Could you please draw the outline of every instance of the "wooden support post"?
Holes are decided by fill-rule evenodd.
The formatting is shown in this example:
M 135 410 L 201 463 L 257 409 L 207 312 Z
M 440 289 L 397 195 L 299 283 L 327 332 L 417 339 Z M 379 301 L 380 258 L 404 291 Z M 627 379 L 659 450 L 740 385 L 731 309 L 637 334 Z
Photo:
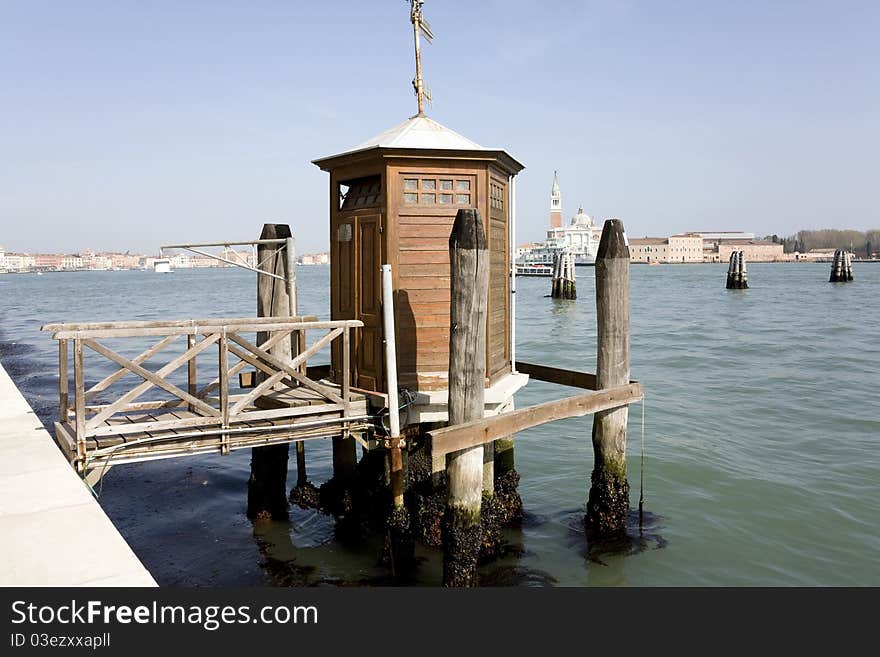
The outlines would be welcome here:
M 494 456 L 494 442 L 490 442 L 483 445 L 483 464 L 482 487 L 483 492 L 490 495 L 494 494 L 494 481 L 495 477 Z
M 69 383 L 68 360 L 68 341 L 65 339 L 58 339 L 59 355 L 59 392 L 60 422 L 65 423 L 69 421 Z
M 449 241 L 451 274 L 451 299 L 448 410 L 450 426 L 483 418 L 486 351 L 486 329 L 488 290 L 488 248 L 480 213 L 475 209 L 460 209 L 457 213 Z M 448 489 L 443 531 L 444 554 L 443 563 L 443 585 L 455 587 L 477 585 L 477 564 L 482 536 L 480 512 L 482 492 L 483 446 L 476 446 L 451 453 L 447 458 L 447 475 Z
M 342 435 L 334 436 L 332 440 L 332 450 L 333 478 L 337 484 L 344 488 L 346 483 L 352 480 L 356 472 L 358 459 L 356 441 L 345 430 Z M 343 402 L 348 409 L 348 396 L 350 388 L 351 370 L 351 348 L 349 332 L 347 328 L 343 334 L 343 340 L 342 355 L 343 359 L 342 372 L 338 377 L 337 382 L 340 386 L 343 394 Z
M 248 517 L 264 519 L 287 519 L 287 503 L 286 484 L 289 448 L 287 444 L 252 448 L 251 471 L 248 486 Z M 289 279 L 286 271 L 289 267 L 286 249 L 277 244 L 259 244 L 256 249 L 259 268 L 283 277 L 283 281 L 264 274 L 258 274 L 257 287 L 257 316 L 262 317 L 286 317 L 291 315 Z M 282 224 L 265 224 L 259 239 L 286 239 L 292 237 L 289 226 Z M 284 361 L 290 361 L 292 357 L 292 339 L 280 341 L 269 350 L 270 354 Z M 270 338 L 269 332 L 257 332 L 257 344 L 261 345 Z M 257 372 L 258 383 L 265 379 L 265 373 Z
M 229 417 L 230 413 L 229 404 L 228 358 L 228 341 L 225 329 L 218 342 L 219 403 L 219 407 L 222 420 L 221 424 L 222 428 L 229 428 Z M 228 455 L 230 451 L 229 440 L 229 434 L 225 433 L 221 435 L 222 444 L 221 449 L 221 454 Z M 194 380 L 190 385 L 194 388 Z M 193 363 L 194 356 L 189 362 Z
M 304 441 L 301 440 L 295 443 L 296 447 L 297 477 L 297 487 L 303 487 L 307 482 L 307 477 Z
M 494 475 L 496 480 L 500 479 L 515 468 L 514 455 L 514 434 L 504 438 L 500 438 L 494 441 Z
M 630 375 L 629 250 L 623 224 L 619 219 L 607 219 L 604 225 L 595 265 L 598 340 L 597 345 L 597 385 L 600 390 L 628 384 Z M 597 412 L 594 416 L 592 435 L 594 462 L 587 508 L 586 527 L 595 534 L 606 535 L 625 531 L 629 504 L 629 487 L 626 475 L 626 436 L 628 407 L 624 407 Z
M 738 267 L 739 275 L 740 289 L 748 289 L 748 281 L 746 260 L 744 255 L 744 251 L 740 250 L 738 258 Z
M 188 362 L 188 393 L 193 396 L 196 396 L 198 391 L 197 382 L 196 355 L 194 355 Z M 187 335 L 187 350 L 190 350 L 194 348 L 196 344 L 196 336 L 192 334 Z M 189 412 L 194 412 L 194 408 L 192 404 L 188 404 L 188 408 Z
M 75 339 L 73 351 L 74 357 L 74 369 L 75 425 L 77 456 L 80 462 L 78 467 L 82 468 L 86 457 L 86 439 L 85 435 L 86 427 L 85 394 L 84 371 L 84 360 L 83 345 L 81 339 Z

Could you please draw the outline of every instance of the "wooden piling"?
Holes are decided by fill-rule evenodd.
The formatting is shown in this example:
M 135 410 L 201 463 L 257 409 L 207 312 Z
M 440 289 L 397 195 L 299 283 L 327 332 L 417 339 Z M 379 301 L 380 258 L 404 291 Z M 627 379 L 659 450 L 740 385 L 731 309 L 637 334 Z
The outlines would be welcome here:
M 489 268 L 487 243 L 481 218 L 478 209 L 460 209 L 457 213 L 449 242 L 451 273 L 451 298 L 448 411 L 450 426 L 482 418 L 484 411 L 484 390 L 486 363 L 486 329 Z M 483 447 L 479 445 L 449 454 L 447 458 L 447 499 L 443 525 L 443 585 L 453 587 L 473 586 L 477 584 L 477 564 L 482 536 L 480 517 L 483 477 Z
M 551 298 L 560 298 L 561 294 L 559 287 L 561 280 L 561 252 L 554 253 L 553 262 L 553 270 L 551 284 Z
M 248 501 L 247 514 L 249 518 L 272 519 L 284 519 L 288 517 L 286 487 L 289 444 L 252 448 L 251 470 L 248 486 Z M 287 284 L 293 273 L 287 271 L 291 265 L 285 249 L 279 244 L 258 244 L 257 257 L 261 269 L 281 277 L 281 279 L 258 273 L 257 288 L 257 316 L 262 317 L 283 317 L 292 315 L 290 289 Z M 287 239 L 291 237 L 290 227 L 284 224 L 264 224 L 260 239 Z M 292 340 L 281 340 L 269 350 L 270 354 L 286 361 L 292 359 Z M 259 331 L 256 344 L 261 344 L 269 339 L 269 333 Z M 257 373 L 258 380 L 266 375 Z
M 551 297 L 563 299 L 576 299 L 575 269 L 574 266 L 574 255 L 570 253 L 560 251 L 554 257 L 554 267 L 553 278 L 551 288 Z
M 304 441 L 299 441 L 295 443 L 296 447 L 297 479 L 297 487 L 303 487 L 307 482 L 307 477 Z
M 831 267 L 830 282 L 847 282 L 853 280 L 851 254 L 841 249 L 837 249 L 834 253 Z
M 623 224 L 619 219 L 607 219 L 604 225 L 595 265 L 598 340 L 597 345 L 597 387 L 601 389 L 627 384 L 630 377 L 629 251 Z M 594 462 L 587 508 L 586 528 L 595 535 L 608 535 L 625 531 L 629 504 L 629 487 L 626 475 L 626 437 L 628 406 L 595 413 L 592 434 Z
M 748 289 L 747 274 L 747 266 L 743 251 L 739 250 L 731 253 L 727 277 L 726 289 Z

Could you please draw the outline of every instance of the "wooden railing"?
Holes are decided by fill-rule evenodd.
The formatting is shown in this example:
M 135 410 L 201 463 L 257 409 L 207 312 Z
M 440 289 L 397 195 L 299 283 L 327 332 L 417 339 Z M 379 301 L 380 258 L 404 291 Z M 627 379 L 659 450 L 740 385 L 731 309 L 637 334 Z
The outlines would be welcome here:
M 88 440 L 103 436 L 198 430 L 215 434 L 253 421 L 285 419 L 308 414 L 310 406 L 259 409 L 254 405 L 262 395 L 297 388 L 305 388 L 314 392 L 321 401 L 323 411 L 339 411 L 343 418 L 351 416 L 350 330 L 364 325 L 358 320 L 318 321 L 313 317 L 269 317 L 168 321 L 73 324 L 47 324 L 40 330 L 52 332 L 59 345 L 59 396 L 61 425 L 68 427 L 75 438 L 77 460 L 85 460 Z M 334 373 L 337 385 L 327 385 L 308 377 L 307 361 L 338 339 L 342 339 L 342 370 Z M 86 350 L 99 354 L 115 366 L 115 371 L 87 388 L 84 358 Z M 159 340 L 133 358 L 126 357 L 102 342 L 108 340 L 151 337 Z M 156 369 L 147 369 L 144 365 L 180 339 L 186 339 L 186 349 Z M 197 382 L 197 357 L 210 348 L 215 353 L 209 381 Z M 237 387 L 237 375 L 249 367 L 255 368 L 258 373 L 255 387 L 235 395 L 230 392 Z M 108 402 L 99 403 L 124 376 L 132 375 L 143 380 Z M 161 410 L 187 412 L 152 421 L 130 421 L 131 416 Z M 294 357 L 285 358 L 272 354 L 273 348 L 284 340 L 292 340 Z M 187 371 L 185 388 L 170 381 L 169 377 L 185 366 Z M 144 395 L 153 388 L 164 391 L 166 398 L 143 400 Z M 307 331 L 326 331 L 312 345 L 306 346 Z M 263 340 L 257 345 L 244 335 L 257 333 Z M 71 393 L 69 363 L 72 349 L 73 388 Z

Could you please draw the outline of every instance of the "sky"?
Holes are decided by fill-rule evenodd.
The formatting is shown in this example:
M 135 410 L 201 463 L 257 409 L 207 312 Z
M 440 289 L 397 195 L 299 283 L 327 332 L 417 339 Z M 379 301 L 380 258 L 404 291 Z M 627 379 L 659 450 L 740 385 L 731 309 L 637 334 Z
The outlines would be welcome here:
M 663 236 L 687 230 L 740 230 L 785 236 L 803 228 L 875 228 L 880 226 L 880 73 L 880 2 L 741 1 L 632 1 L 427 0 L 423 8 L 437 38 L 423 49 L 423 74 L 434 98 L 427 115 L 484 146 L 503 148 L 527 166 L 517 179 L 518 242 L 541 239 L 547 229 L 552 172 L 558 170 L 566 221 L 582 206 L 593 218 L 620 217 L 631 235 Z M 0 0 L 0 243 L 10 251 L 155 250 L 163 243 L 257 239 L 263 222 L 290 223 L 300 254 L 327 249 L 330 181 L 310 160 L 346 150 L 414 114 L 412 32 L 406 0 L 312 2 L 253 0 L 90 1 Z

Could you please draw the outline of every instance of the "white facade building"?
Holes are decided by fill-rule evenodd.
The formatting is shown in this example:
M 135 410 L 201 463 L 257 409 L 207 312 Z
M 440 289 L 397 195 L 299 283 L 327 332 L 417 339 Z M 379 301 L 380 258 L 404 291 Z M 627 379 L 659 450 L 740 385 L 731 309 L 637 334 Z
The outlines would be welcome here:
M 521 263 L 540 263 L 551 264 L 556 254 L 562 251 L 568 251 L 574 254 L 576 265 L 594 265 L 603 227 L 595 225 L 595 221 L 580 208 L 568 225 L 562 226 L 562 198 L 557 176 L 555 172 L 550 199 L 550 228 L 547 232 L 547 240 L 542 244 L 523 250 L 522 254 L 517 253 Z

